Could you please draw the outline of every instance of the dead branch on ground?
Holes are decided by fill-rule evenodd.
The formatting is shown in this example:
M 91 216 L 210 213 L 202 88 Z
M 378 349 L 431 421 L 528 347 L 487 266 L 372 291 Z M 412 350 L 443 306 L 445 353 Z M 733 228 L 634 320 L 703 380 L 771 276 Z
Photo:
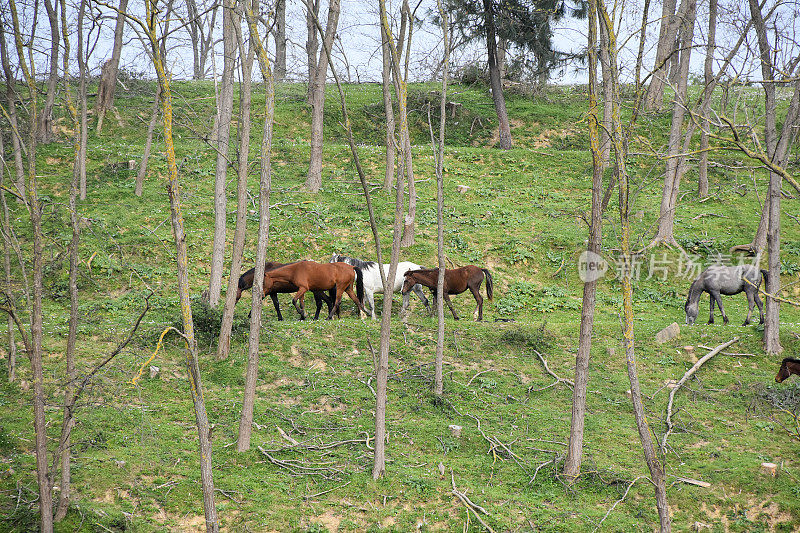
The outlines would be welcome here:
M 570 389 L 574 389 L 574 382 L 568 379 L 560 377 L 550 370 L 546 360 L 541 353 L 536 350 L 533 350 L 542 363 L 546 372 L 556 380 L 550 384 L 542 388 L 534 389 L 531 386 L 528 390 L 528 392 L 539 392 L 545 390 L 554 386 L 560 383 L 564 383 L 568 385 Z

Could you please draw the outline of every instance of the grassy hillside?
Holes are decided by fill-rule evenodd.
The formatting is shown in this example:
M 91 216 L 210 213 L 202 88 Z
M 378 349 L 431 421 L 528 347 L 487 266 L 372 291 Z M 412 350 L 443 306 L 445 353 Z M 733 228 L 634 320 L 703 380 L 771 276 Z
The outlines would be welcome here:
M 484 306 L 484 323 L 446 319 L 445 402 L 435 402 L 431 392 L 436 325 L 415 298 L 407 323 L 394 319 L 390 355 L 388 476 L 375 483 L 370 476 L 374 401 L 370 344 L 377 349 L 379 324 L 357 319 L 349 302 L 340 321 L 299 322 L 285 295 L 281 299 L 287 321 L 277 323 L 270 305 L 265 312 L 252 452 L 235 452 L 245 368 L 249 296 L 238 306 L 230 359 L 214 360 L 216 317 L 196 306 L 205 394 L 213 429 L 217 502 L 223 527 L 233 531 L 483 530 L 451 492 L 453 483 L 490 514 L 484 518 L 496 531 L 592 531 L 634 480 L 647 473 L 633 419 L 620 332 L 620 284 L 608 277 L 599 284 L 589 388 L 584 473 L 577 485 L 568 488 L 558 476 L 570 426 L 571 389 L 546 373 L 537 351 L 560 378 L 573 378 L 582 288 L 575 265 L 587 238 L 591 167 L 582 87 L 554 89 L 542 96 L 508 95 L 516 147 L 504 153 L 490 146 L 496 125 L 486 87 L 454 86 L 448 99 L 463 105 L 447 123 L 445 236 L 447 257 L 457 266 L 472 263 L 488 267 L 496 279 L 495 298 Z M 79 366 L 83 371 L 108 354 L 127 332 L 152 288 L 152 307 L 131 345 L 97 376 L 83 400 L 73 436 L 75 503 L 62 531 L 188 531 L 204 527 L 195 431 L 180 339 L 171 335 L 154 362 L 161 376 L 130 383 L 166 326 L 179 324 L 174 256 L 161 153 L 153 155 L 143 197 L 133 195 L 134 174 L 117 163 L 140 159 L 153 87 L 133 80 L 117 98 L 122 123 L 108 116 L 102 134 L 89 136 L 89 198 L 79 205 L 84 227 L 81 244 Z M 690 280 L 674 249 L 645 254 L 635 288 L 636 352 L 651 430 L 660 438 L 669 388 L 707 349 L 738 336 L 739 342 L 707 364 L 676 396 L 676 425 L 665 460 L 675 530 L 792 531 L 800 530 L 800 432 L 797 428 L 800 389 L 796 376 L 780 386 L 772 381 L 780 359 L 763 355 L 759 326 L 740 327 L 747 310 L 744 295 L 723 298 L 732 325 L 705 325 L 706 298 L 696 327 L 685 327 L 683 305 Z M 334 91 L 328 100 L 323 191 L 314 195 L 302 191 L 309 148 L 309 114 L 301 85 L 278 85 L 269 256 L 270 260 L 328 259 L 334 251 L 371 260 L 375 254 L 362 194 L 342 131 Z M 697 198 L 695 168 L 686 175 L 676 219 L 677 240 L 704 263 L 753 237 L 767 181 L 762 172 L 750 172 L 735 152 L 712 170 L 710 198 Z M 73 150 L 66 138 L 38 149 L 46 235 L 45 362 L 52 435 L 60 423 L 69 300 L 67 290 L 69 225 L 66 205 Z M 213 86 L 209 83 L 175 83 L 176 137 L 190 258 L 190 282 L 197 299 L 207 283 L 213 232 L 213 149 L 205 141 L 213 121 Z M 0 384 L 0 530 L 25 530 L 36 527 L 30 366 L 22 359 L 17 382 Z M 410 90 L 418 200 L 417 241 L 402 257 L 433 267 L 436 258 L 435 185 L 425 106 L 438 100 L 436 85 L 414 85 Z M 379 85 L 347 87 L 359 149 L 370 180 L 384 247 L 390 245 L 394 197 L 383 192 L 383 117 Z M 663 145 L 668 114 L 644 117 L 630 150 L 635 247 L 646 245 L 655 231 L 663 166 L 647 150 Z M 651 531 L 657 522 L 651 485 L 641 478 L 601 524 L 606 531 Z M 800 238 L 797 200 L 783 202 L 784 285 L 800 281 Z M 782 340 L 787 355 L 797 354 L 800 311 L 786 304 L 781 310 Z M 615 194 L 604 218 L 604 254 L 613 258 L 619 228 Z M 252 154 L 256 154 L 263 116 L 263 93 L 255 92 Z M 255 255 L 256 204 L 251 202 L 245 263 L 248 269 Z M 12 204 L 14 227 L 28 250 L 27 212 Z M 658 346 L 653 335 L 674 321 L 682 325 L 680 338 Z M 467 293 L 453 298 L 460 314 L 469 319 L 475 301 Z M 780 464 L 776 479 L 758 473 L 765 460 Z M 233 238 L 234 192 L 230 192 L 229 237 Z M 707 489 L 677 480 L 689 477 L 711 483 Z M 257 193 L 258 171 L 254 162 L 249 191 Z M 785 295 L 797 300 L 800 284 L 789 286 Z M 460 439 L 450 434 L 450 424 L 464 426 Z M 280 430 L 305 446 L 292 448 Z

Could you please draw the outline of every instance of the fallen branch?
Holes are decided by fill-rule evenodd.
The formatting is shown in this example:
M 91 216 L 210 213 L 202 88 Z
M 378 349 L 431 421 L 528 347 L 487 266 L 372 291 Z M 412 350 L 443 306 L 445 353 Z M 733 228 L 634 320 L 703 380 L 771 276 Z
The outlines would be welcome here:
M 622 497 L 614 503 L 592 532 L 595 533 L 600 527 L 605 520 L 610 514 L 616 506 L 624 500 L 632 487 L 638 480 L 646 478 L 646 476 L 638 476 L 633 480 L 631 481 Z
M 453 471 L 451 470 L 452 493 L 459 498 L 466 507 L 473 513 L 475 517 L 489 532 L 494 533 L 494 530 L 482 519 L 478 513 L 479 511 L 489 517 L 489 513 L 482 507 L 473 502 L 463 493 L 456 488 Z
M 556 380 L 549 385 L 538 389 L 529 388 L 527 392 L 539 392 L 545 390 L 558 384 L 559 383 L 564 383 L 568 385 L 571 389 L 574 389 L 574 382 L 568 379 L 560 377 L 550 370 L 546 360 L 541 353 L 536 350 L 533 350 L 542 363 L 546 372 Z
M 661 448 L 664 452 L 666 448 L 666 442 L 668 437 L 672 431 L 673 427 L 672 419 L 674 398 L 676 393 L 689 378 L 696 373 L 699 368 L 706 362 L 712 358 L 724 349 L 738 341 L 740 337 L 735 337 L 731 340 L 718 346 L 700 359 L 688 370 L 671 391 L 669 397 L 666 414 L 666 418 L 667 430 L 664 434 L 661 441 Z
M 311 495 L 307 495 L 303 496 L 304 501 L 305 500 L 309 500 L 317 497 L 334 491 L 340 488 L 346 487 L 348 485 L 353 481 L 351 480 L 346 483 L 342 485 L 332 488 L 328 490 L 316 493 Z
M 318 475 L 330 480 L 336 475 L 343 474 L 340 470 L 323 465 L 315 466 L 308 466 L 297 461 L 291 460 L 281 460 L 274 457 L 262 447 L 258 446 L 259 451 L 273 464 L 287 470 L 293 475 L 297 476 L 302 475 Z

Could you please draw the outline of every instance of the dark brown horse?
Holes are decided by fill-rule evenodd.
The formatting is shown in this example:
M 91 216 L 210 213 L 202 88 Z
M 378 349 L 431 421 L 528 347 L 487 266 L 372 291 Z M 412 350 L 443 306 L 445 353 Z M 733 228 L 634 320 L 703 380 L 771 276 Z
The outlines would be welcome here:
M 366 313 L 361 301 L 363 294 L 363 277 L 360 269 L 344 263 L 319 263 L 312 261 L 300 261 L 266 272 L 264 276 L 264 291 L 266 295 L 278 284 L 293 284 L 299 288 L 292 301 L 302 319 L 306 318 L 304 303 L 304 294 L 308 291 L 322 291 L 335 290 L 334 301 L 334 306 L 329 312 L 328 319 L 332 318 L 334 313 L 338 314 L 342 297 L 345 292 L 357 305 L 360 312 Z M 356 286 L 356 293 L 352 293 L 354 282 Z
M 490 301 L 493 297 L 493 278 L 487 269 L 472 265 L 468 265 L 457 269 L 446 269 L 444 281 L 444 299 L 453 314 L 454 319 L 459 319 L 453 307 L 449 297 L 452 294 L 459 294 L 469 289 L 472 293 L 477 303 L 476 309 L 473 314 L 477 321 L 482 321 L 483 299 L 479 292 L 481 284 L 485 277 L 487 295 Z M 401 313 L 405 312 L 408 305 L 408 294 L 415 284 L 420 284 L 431 289 L 434 296 L 434 308 L 436 301 L 436 293 L 439 271 L 438 269 L 407 270 L 402 291 L 404 302 Z
M 300 289 L 295 285 L 290 283 L 276 283 L 268 294 L 270 295 L 276 311 L 277 317 L 279 321 L 283 320 L 277 296 L 277 294 L 284 293 L 294 293 Z M 327 305 L 330 313 L 333 307 L 334 295 L 335 294 L 332 290 L 329 295 L 326 291 L 313 291 L 316 307 L 314 319 L 318 319 L 324 301 Z M 243 291 L 251 289 L 254 283 L 255 268 L 251 268 L 239 277 L 236 301 L 237 303 L 241 297 Z M 265 272 L 273 270 L 287 265 L 288 264 L 269 261 L 265 262 Z
M 788 357 L 783 360 L 781 366 L 775 378 L 776 383 L 781 383 L 786 379 L 792 374 L 800 375 L 800 359 Z

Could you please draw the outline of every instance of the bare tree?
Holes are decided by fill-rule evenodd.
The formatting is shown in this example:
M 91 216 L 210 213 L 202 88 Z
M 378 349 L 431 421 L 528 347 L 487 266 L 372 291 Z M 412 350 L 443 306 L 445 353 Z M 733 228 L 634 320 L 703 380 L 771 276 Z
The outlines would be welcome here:
M 187 24 L 190 33 L 193 56 L 193 78 L 197 80 L 205 78 L 207 68 L 206 63 L 213 46 L 213 37 L 216 18 L 219 6 L 215 2 L 201 13 L 198 9 L 196 0 L 186 0 L 186 5 L 188 17 Z
M 488 65 L 490 84 L 495 110 L 498 117 L 499 139 L 499 144 L 500 148 L 507 150 L 512 147 L 512 140 L 509 121 L 504 98 L 501 76 L 497 58 L 497 42 L 495 26 L 494 1 L 490 0 L 483 0 L 484 8 L 485 28 L 487 41 Z
M 151 117 L 148 126 L 142 158 L 138 170 L 135 185 L 135 196 L 141 196 L 143 192 L 143 186 L 147 171 L 149 159 L 151 151 L 154 131 L 158 120 L 159 102 L 160 98 L 158 88 L 154 97 L 153 106 L 151 112 Z
M 663 102 L 663 94 L 667 79 L 667 65 L 673 54 L 677 53 L 676 46 L 679 27 L 688 9 L 688 0 L 682 0 L 677 12 L 675 10 L 677 4 L 676 0 L 664 0 L 662 4 L 662 11 L 661 24 L 652 78 L 644 100 L 645 108 L 649 110 L 660 109 Z
M 311 104 L 311 132 L 309 169 L 304 188 L 311 192 L 317 192 L 321 189 L 322 178 L 323 134 L 325 90 L 328 68 L 328 57 L 324 50 L 319 55 L 312 80 L 310 78 L 311 90 L 310 98 Z M 328 10 L 325 33 L 322 37 L 322 45 L 324 49 L 331 50 L 337 29 L 340 10 L 340 0 L 330 0 Z
M 309 105 L 312 105 L 312 98 L 313 86 L 318 64 L 318 57 L 317 53 L 319 45 L 317 30 L 315 24 L 319 16 L 320 0 L 311 0 L 310 2 L 304 1 L 306 8 L 307 38 L 305 49 L 307 57 L 308 77 L 308 82 L 306 99 Z
M 227 358 L 230 348 L 230 339 L 235 308 L 238 281 L 241 271 L 243 252 L 246 230 L 247 208 L 247 182 L 249 166 L 249 151 L 251 122 L 250 114 L 252 91 L 252 67 L 256 49 L 251 41 L 245 53 L 245 44 L 240 25 L 241 15 L 237 12 L 237 23 L 233 26 L 239 51 L 239 55 L 242 59 L 240 72 L 241 76 L 239 106 L 240 111 L 237 131 L 239 139 L 237 177 L 237 208 L 231 259 L 231 266 L 222 318 L 217 351 L 217 359 Z
M 128 9 L 128 0 L 119 0 L 119 7 L 117 10 L 117 23 L 114 29 L 114 46 L 111 50 L 111 58 L 103 64 L 102 70 L 100 74 L 100 81 L 97 87 L 97 99 L 95 102 L 95 113 L 97 116 L 97 132 L 100 133 L 103 129 L 103 121 L 109 109 L 114 108 L 114 93 L 117 89 L 117 75 L 119 71 L 119 59 L 122 52 L 122 35 L 125 28 L 125 16 Z
M 674 237 L 674 222 L 681 179 L 684 169 L 683 160 L 678 156 L 683 151 L 683 128 L 687 105 L 689 63 L 693 40 L 696 8 L 696 0 L 688 0 L 686 14 L 683 19 L 681 32 L 678 83 L 675 89 L 675 94 L 666 163 L 666 169 L 662 193 L 658 226 L 658 230 L 653 243 L 679 246 Z
M 79 144 L 79 152 L 75 164 L 74 171 L 77 175 L 80 200 L 85 200 L 87 195 L 87 182 L 86 165 L 88 142 L 88 101 L 87 84 L 89 47 L 87 43 L 84 51 L 84 29 L 83 25 L 87 3 L 82 0 L 79 5 L 77 28 L 77 60 L 79 67 L 78 103 L 80 111 L 80 117 L 78 125 L 80 133 Z
M 50 46 L 49 69 L 45 102 L 39 116 L 37 139 L 39 143 L 48 143 L 52 141 L 53 137 L 53 111 L 56 95 L 56 88 L 59 75 L 59 27 L 58 4 L 53 4 L 52 0 L 45 0 L 44 4 L 47 13 L 50 29 L 51 46 Z
M 582 306 L 576 359 L 569 444 L 563 472 L 568 481 L 572 482 L 578 478 L 581 468 L 589 365 L 597 280 L 592 269 L 586 268 L 587 277 L 584 281 Z M 602 178 L 604 163 L 604 156 L 601 144 L 599 112 L 597 98 L 597 8 L 595 2 L 590 2 L 589 9 L 588 56 L 588 67 L 589 71 L 588 90 L 589 108 L 587 116 L 592 160 L 592 196 L 587 259 L 594 264 L 599 256 L 602 234 Z M 612 93 L 604 93 L 604 101 L 610 104 Z M 610 82 L 610 56 L 608 70 L 604 69 L 604 82 L 607 74 Z M 601 47 L 608 58 L 608 44 L 604 42 Z
M 634 322 L 632 298 L 630 230 L 629 215 L 629 184 L 626 163 L 625 148 L 620 113 L 619 70 L 617 64 L 617 46 L 615 29 L 602 0 L 590 0 L 595 4 L 599 19 L 600 32 L 606 32 L 611 69 L 612 85 L 612 139 L 615 156 L 614 162 L 619 186 L 620 243 L 623 264 L 622 287 L 623 305 L 622 314 L 623 340 L 635 419 L 645 457 L 655 489 L 656 506 L 659 516 L 661 533 L 665 533 L 671 531 L 671 520 L 667 501 L 664 469 L 655 452 L 649 427 L 644 413 L 634 348 Z
M 442 73 L 442 91 L 440 101 L 440 122 L 438 142 L 435 155 L 437 187 L 437 254 L 439 271 L 437 282 L 437 339 L 434 382 L 434 394 L 440 397 L 443 393 L 443 369 L 444 335 L 444 300 L 441 296 L 444 292 L 445 261 L 444 248 L 444 219 L 443 215 L 444 193 L 443 162 L 446 125 L 446 104 L 450 57 L 449 22 L 449 15 L 445 11 L 441 0 L 436 0 L 442 27 L 444 53 Z
M 45 399 L 42 349 L 42 315 L 43 263 L 44 259 L 41 220 L 41 208 L 38 196 L 38 185 L 36 171 L 36 136 L 38 120 L 38 92 L 33 74 L 32 65 L 28 63 L 18 15 L 16 0 L 9 0 L 14 38 L 19 64 L 28 90 L 29 102 L 29 140 L 27 144 L 28 168 L 26 186 L 27 202 L 33 237 L 33 295 L 30 308 L 30 340 L 25 342 L 27 354 L 30 360 L 32 378 L 34 389 L 33 408 L 34 416 L 36 467 L 39 497 L 40 528 L 43 533 L 50 533 L 53 529 L 53 507 L 50 476 L 48 471 L 47 456 L 47 431 L 45 413 Z M 34 42 L 28 41 L 27 47 L 32 47 Z
M 275 19 L 273 32 L 273 37 L 275 41 L 275 64 L 274 77 L 275 81 L 283 81 L 287 73 L 286 55 L 287 51 L 286 22 L 286 8 L 287 0 L 276 0 L 275 9 Z
M 161 93 L 164 124 L 164 138 L 168 170 L 168 180 L 167 189 L 170 200 L 172 227 L 176 247 L 178 288 L 183 325 L 183 330 L 181 334 L 186 342 L 186 359 L 199 442 L 199 459 L 201 474 L 201 483 L 207 532 L 219 532 L 219 526 L 216 509 L 212 469 L 212 455 L 211 434 L 205 404 L 197 356 L 198 352 L 189 293 L 188 264 L 186 238 L 182 213 L 181 196 L 172 130 L 173 123 L 172 110 L 172 97 L 169 78 L 166 72 L 157 30 L 160 20 L 158 15 L 157 0 L 147 0 L 145 23 L 129 15 L 128 17 L 142 28 L 146 34 L 150 44 L 154 66 L 161 89 Z
M 709 136 L 705 131 L 709 129 L 709 105 L 707 104 L 701 108 L 702 124 L 700 142 L 700 157 L 698 173 L 698 195 L 702 198 L 708 196 L 708 160 Z M 706 86 L 713 84 L 713 63 L 716 46 L 716 29 L 718 0 L 709 0 L 709 21 L 708 34 L 706 48 L 706 55 L 704 63 L 704 81 Z
M 23 159 L 24 146 L 16 109 L 17 95 L 15 89 L 16 82 L 12 70 L 6 43 L 4 25 L 0 23 L 0 58 L 2 65 L 5 81 L 6 99 L 8 118 L 11 131 L 11 136 L 15 175 L 14 184 L 18 194 L 18 198 L 25 198 L 25 173 Z
M 208 295 L 210 307 L 217 307 L 220 298 L 226 241 L 226 220 L 227 198 L 226 191 L 227 171 L 229 163 L 230 126 L 233 110 L 233 82 L 236 48 L 234 29 L 234 24 L 240 24 L 235 18 L 232 0 L 223 0 L 223 49 L 224 59 L 220 93 L 215 121 L 217 159 L 216 160 L 214 203 L 215 224 Z
M 386 162 L 384 180 L 384 190 L 388 192 L 394 179 L 396 152 L 396 131 L 391 89 L 392 63 L 390 47 L 391 46 L 382 24 L 381 26 L 382 50 L 382 90 L 386 120 Z
M 270 220 L 269 204 L 271 185 L 271 150 L 274 115 L 274 84 L 268 56 L 261 42 L 256 24 L 258 7 L 257 0 L 253 0 L 252 7 L 246 6 L 245 13 L 250 32 L 251 47 L 255 47 L 262 76 L 265 81 L 265 121 L 260 152 L 261 165 L 259 195 L 259 226 L 257 242 L 256 261 L 250 324 L 250 333 L 248 347 L 248 361 L 237 445 L 237 451 L 242 452 L 249 449 L 258 371 L 260 334 L 262 311 L 261 299 L 256 296 L 263 293 L 263 281 Z
M 4 181 L 7 165 L 5 159 L 5 148 L 2 135 L 0 135 L 0 162 L 3 166 L 0 169 L 0 203 L 3 213 L 2 225 L 4 278 L 5 284 L 9 291 L 12 285 L 11 268 L 11 255 L 12 251 L 11 236 L 10 214 L 6 198 L 6 188 Z M 9 382 L 15 381 L 17 351 L 14 320 L 9 312 L 6 320 L 8 328 L 7 333 L 8 346 L 7 367 L 7 377 Z M 4 38 L 0 32 L 0 39 Z

